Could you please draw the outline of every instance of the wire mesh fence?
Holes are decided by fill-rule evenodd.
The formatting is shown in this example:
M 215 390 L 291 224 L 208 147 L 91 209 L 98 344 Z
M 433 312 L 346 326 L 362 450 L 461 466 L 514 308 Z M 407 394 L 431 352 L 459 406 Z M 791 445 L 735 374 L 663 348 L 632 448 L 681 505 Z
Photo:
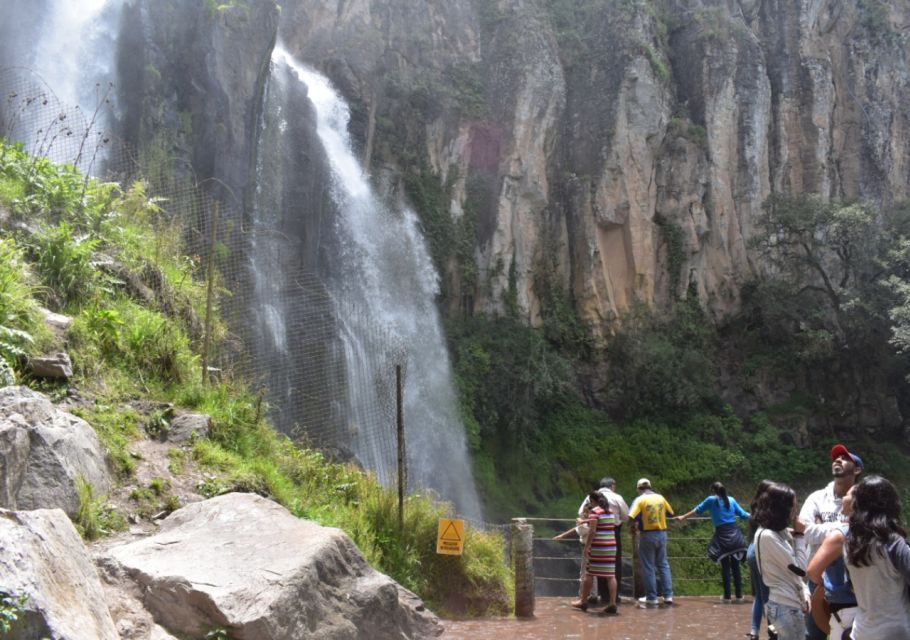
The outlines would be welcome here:
M 226 188 L 198 181 L 191 167 L 184 164 L 166 173 L 112 133 L 117 117 L 110 86 L 96 86 L 96 103 L 91 110 L 62 103 L 41 78 L 26 68 L 0 68 L 0 137 L 23 144 L 29 154 L 73 166 L 88 178 L 120 184 L 124 191 L 137 179 L 144 182 L 147 196 L 155 198 L 160 211 L 156 226 L 178 232 L 200 282 L 209 282 L 212 297 L 199 331 L 204 334 L 203 359 L 208 377 L 243 378 L 266 401 L 273 426 L 295 439 L 320 448 L 337 461 L 355 461 L 374 471 L 386 487 L 397 479 L 396 468 L 377 462 L 396 459 L 395 399 L 396 367 L 401 367 L 406 379 L 408 348 L 362 310 L 335 300 L 325 285 L 325 277 L 301 267 L 306 261 L 295 258 L 300 248 L 266 217 L 252 221 L 241 202 Z M 339 337 L 354 318 L 361 333 L 369 334 L 358 354 L 345 353 L 352 347 Z M 350 383 L 351 362 L 360 368 L 357 389 Z M 216 341 L 208 339 L 220 322 L 224 330 Z M 295 300 L 294 305 L 282 305 L 282 300 Z
M 535 526 L 534 548 L 535 596 L 576 596 L 579 592 L 581 570 L 583 562 L 582 547 L 577 537 L 569 537 L 554 541 L 553 536 L 561 528 L 565 529 L 576 524 L 574 519 L 540 517 L 524 519 Z M 711 537 L 705 525 L 710 522 L 710 518 L 697 518 L 689 518 L 693 523 L 682 529 L 675 526 L 668 532 L 667 555 L 671 570 L 674 592 L 679 595 L 708 595 L 720 593 L 722 584 L 719 565 L 708 558 L 706 552 Z M 631 596 L 634 591 L 634 575 L 637 570 L 633 556 L 634 540 L 629 526 L 623 526 L 621 531 L 624 567 L 620 595 Z M 742 569 L 743 584 L 747 587 L 750 583 L 748 568 L 744 563 Z

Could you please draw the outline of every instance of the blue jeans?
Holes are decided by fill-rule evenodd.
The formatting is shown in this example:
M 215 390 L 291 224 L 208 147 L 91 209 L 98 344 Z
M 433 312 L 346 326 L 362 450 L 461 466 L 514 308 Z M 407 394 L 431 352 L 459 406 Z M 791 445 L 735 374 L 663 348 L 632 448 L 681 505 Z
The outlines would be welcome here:
M 805 616 L 801 609 L 785 606 L 769 601 L 766 605 L 766 611 L 769 625 L 773 624 L 778 634 L 778 640 L 805 640 L 806 632 Z
M 736 597 L 742 599 L 742 580 L 741 575 L 740 562 L 736 557 L 730 556 L 725 556 L 721 561 L 721 568 L 723 587 L 723 597 L 728 600 L 731 599 L 731 575 Z
M 764 606 L 768 602 L 769 590 L 764 584 L 762 580 L 756 557 L 754 544 L 750 544 L 748 548 L 746 559 L 750 572 L 750 577 L 754 600 L 752 606 L 752 622 L 751 626 L 752 630 L 757 632 L 760 629 Z
M 657 572 L 660 572 L 660 580 L 664 598 L 669 599 L 673 598 L 672 585 L 672 578 L 667 556 L 667 531 L 646 531 L 641 533 L 641 537 L 639 545 L 639 552 L 644 580 L 646 595 L 647 600 L 657 600 Z

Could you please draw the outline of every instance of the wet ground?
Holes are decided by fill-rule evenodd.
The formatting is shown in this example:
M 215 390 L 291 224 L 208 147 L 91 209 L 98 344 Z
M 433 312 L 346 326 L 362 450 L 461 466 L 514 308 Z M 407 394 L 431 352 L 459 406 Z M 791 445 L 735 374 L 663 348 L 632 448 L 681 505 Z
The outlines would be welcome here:
M 673 606 L 654 609 L 639 609 L 630 603 L 619 606 L 619 615 L 610 617 L 591 612 L 603 607 L 593 608 L 587 613 L 569 608 L 570 598 L 536 598 L 534 619 L 498 618 L 463 621 L 443 621 L 446 630 L 442 637 L 446 640 L 503 640 L 514 638 L 525 640 L 548 640 L 563 639 L 598 640 L 744 640 L 750 629 L 751 603 L 726 605 L 720 603 L 717 597 L 677 597 Z

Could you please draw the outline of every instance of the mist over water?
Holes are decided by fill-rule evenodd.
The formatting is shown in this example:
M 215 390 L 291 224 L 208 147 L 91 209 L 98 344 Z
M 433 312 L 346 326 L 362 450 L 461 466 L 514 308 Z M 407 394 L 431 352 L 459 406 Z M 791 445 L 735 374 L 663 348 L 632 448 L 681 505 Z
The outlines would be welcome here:
M 110 83 L 114 82 L 116 46 L 120 16 L 123 0 L 52 0 L 49 4 L 50 10 L 36 46 L 34 70 L 49 86 L 63 104 L 77 106 L 90 115 L 104 96 Z
M 25 90 L 42 104 L 49 104 L 58 109 L 52 121 L 28 120 L 28 110 L 24 110 L 22 124 L 11 131 L 11 136 L 25 143 L 30 152 L 41 154 L 57 162 L 74 163 L 83 172 L 97 175 L 106 156 L 111 139 L 110 130 L 115 113 L 116 58 L 121 14 L 124 0 L 47 0 L 45 8 L 37 17 L 33 26 L 22 33 L 17 55 L 22 62 L 17 72 L 28 77 L 30 88 Z
M 327 279 L 336 314 L 346 370 L 350 421 L 348 445 L 362 463 L 383 478 L 393 478 L 397 460 L 391 447 L 377 445 L 375 431 L 392 425 L 378 424 L 363 408 L 372 404 L 388 402 L 388 398 L 371 397 L 376 393 L 394 394 L 394 388 L 376 387 L 376 373 L 367 363 L 394 360 L 381 352 L 400 349 L 407 355 L 404 407 L 410 489 L 431 488 L 467 517 L 480 518 L 480 506 L 470 467 L 463 425 L 458 415 L 448 355 L 435 301 L 440 283 L 412 210 L 393 211 L 378 200 L 352 149 L 348 133 L 349 108 L 325 77 L 301 65 L 278 45 L 273 55 L 272 83 L 288 76 L 275 71 L 279 68 L 289 69 L 296 81 L 303 83 L 316 114 L 317 134 L 330 164 L 329 195 L 337 210 L 335 233 L 340 254 L 332 263 L 337 271 Z M 290 107 L 284 117 L 294 117 Z M 362 310 L 358 313 L 346 313 L 351 309 Z

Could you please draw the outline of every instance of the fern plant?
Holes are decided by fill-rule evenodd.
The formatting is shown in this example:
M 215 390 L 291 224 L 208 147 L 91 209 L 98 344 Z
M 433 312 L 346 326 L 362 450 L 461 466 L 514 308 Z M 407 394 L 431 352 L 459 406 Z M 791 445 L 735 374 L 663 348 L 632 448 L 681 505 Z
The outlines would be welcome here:
M 87 297 L 92 293 L 98 277 L 91 261 L 97 244 L 95 240 L 82 236 L 77 236 L 72 227 L 62 221 L 59 225 L 43 227 L 35 236 L 32 249 L 37 270 L 47 287 L 58 295 L 61 303 L 65 305 L 70 302 Z
M 23 361 L 27 355 L 21 345 L 34 343 L 32 336 L 27 332 L 0 325 L 0 386 L 8 386 L 16 383 L 15 364 Z

